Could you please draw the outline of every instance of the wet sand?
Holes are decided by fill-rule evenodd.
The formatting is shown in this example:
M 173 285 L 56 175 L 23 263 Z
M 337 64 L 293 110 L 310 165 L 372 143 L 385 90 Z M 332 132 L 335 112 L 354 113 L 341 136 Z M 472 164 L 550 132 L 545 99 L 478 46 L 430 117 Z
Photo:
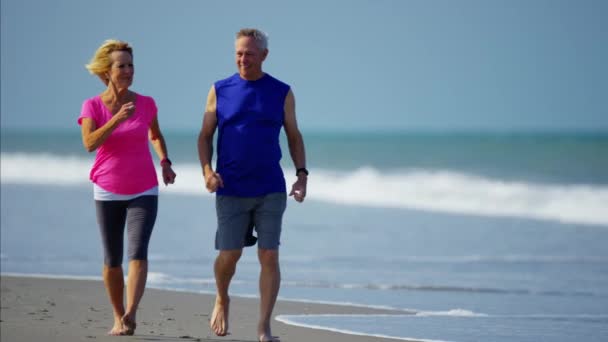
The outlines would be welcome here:
M 147 288 L 137 314 L 137 329 L 134 336 L 111 337 L 106 335 L 113 322 L 112 313 L 102 282 L 89 280 L 54 279 L 27 277 L 1 276 L 0 338 L 1 342 L 24 341 L 36 341 L 57 342 L 134 340 L 139 341 L 173 341 L 256 342 L 256 325 L 258 317 L 258 299 L 233 297 L 231 301 L 230 320 L 230 335 L 218 338 L 209 329 L 209 317 L 213 308 L 214 296 L 208 295 L 152 289 Z M 394 340 L 363 336 L 359 336 L 293 326 L 272 320 L 273 334 L 283 342 L 375 342 Z M 273 315 L 322 314 L 369 314 L 394 312 L 364 308 L 283 301 L 278 301 Z

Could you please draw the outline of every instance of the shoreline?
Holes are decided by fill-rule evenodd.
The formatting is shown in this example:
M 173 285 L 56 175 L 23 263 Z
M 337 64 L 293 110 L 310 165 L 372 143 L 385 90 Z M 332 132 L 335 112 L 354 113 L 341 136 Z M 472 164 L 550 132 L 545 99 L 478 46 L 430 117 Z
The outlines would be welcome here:
M 94 279 L 77 279 L 65 277 L 47 278 L 38 275 L 20 276 L 2 274 L 0 278 L 1 290 L 0 337 L 1 341 L 88 341 L 125 339 L 148 341 L 166 341 L 255 342 L 258 313 L 258 298 L 232 297 L 229 336 L 217 337 L 209 330 L 208 321 L 214 302 L 214 296 L 209 294 L 186 292 L 152 288 L 147 288 L 137 314 L 138 327 L 134 336 L 111 337 L 106 335 L 112 323 L 112 310 L 102 282 Z M 285 342 L 321 341 L 352 342 L 404 341 L 401 339 L 384 338 L 367 335 L 356 335 L 285 324 L 275 318 L 280 315 L 335 314 L 403 314 L 397 311 L 352 306 L 299 302 L 279 299 L 276 304 L 272 322 L 273 334 Z

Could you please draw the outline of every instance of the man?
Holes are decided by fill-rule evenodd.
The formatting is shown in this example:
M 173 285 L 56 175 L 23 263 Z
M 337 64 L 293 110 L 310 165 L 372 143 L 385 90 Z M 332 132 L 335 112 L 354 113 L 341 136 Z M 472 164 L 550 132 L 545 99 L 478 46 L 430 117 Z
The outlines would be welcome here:
M 198 141 L 199 156 L 207 190 L 216 193 L 217 227 L 215 246 L 219 253 L 214 264 L 217 292 L 215 305 L 210 321 L 211 330 L 218 336 L 225 336 L 228 332 L 229 295 L 228 288 L 244 246 L 249 245 L 251 236 L 247 240 L 248 231 L 254 226 L 257 233 L 258 257 L 261 267 L 259 283 L 260 289 L 260 316 L 257 330 L 259 341 L 273 341 L 270 325 L 271 316 L 280 286 L 279 247 L 282 219 L 286 204 L 286 187 L 283 172 L 280 166 L 281 152 L 279 142 L 280 129 L 284 127 L 297 178 L 289 194 L 298 202 L 302 202 L 306 196 L 307 176 L 304 143 L 297 125 L 295 110 L 295 97 L 289 86 L 262 71 L 262 65 L 268 54 L 267 35 L 256 29 L 242 29 L 237 33 L 235 47 L 238 72 L 230 77 L 216 82 L 209 91 L 202 127 Z M 216 171 L 211 166 L 213 135 L 218 130 Z

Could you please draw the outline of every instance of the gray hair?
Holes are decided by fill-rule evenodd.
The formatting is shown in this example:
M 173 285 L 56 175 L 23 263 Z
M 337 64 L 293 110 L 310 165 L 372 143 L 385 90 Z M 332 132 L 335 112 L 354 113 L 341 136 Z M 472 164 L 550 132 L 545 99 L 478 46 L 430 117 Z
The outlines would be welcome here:
M 255 41 L 258 48 L 262 51 L 268 49 L 268 35 L 262 31 L 254 28 L 242 28 L 236 35 L 236 39 L 243 37 L 253 37 Z

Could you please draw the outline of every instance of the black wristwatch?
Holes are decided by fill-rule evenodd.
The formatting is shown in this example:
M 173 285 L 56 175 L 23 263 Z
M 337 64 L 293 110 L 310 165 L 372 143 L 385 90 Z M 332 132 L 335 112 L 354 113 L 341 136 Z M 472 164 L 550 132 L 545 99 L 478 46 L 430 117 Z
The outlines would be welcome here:
M 298 168 L 296 171 L 296 176 L 298 176 L 300 172 L 302 172 L 307 176 L 309 175 L 309 171 L 307 169 L 303 167 L 304 168 Z
M 172 166 L 172 163 L 170 159 L 168 158 L 163 158 L 160 162 L 161 168 L 163 165 L 164 164 L 169 164 L 167 165 Z

